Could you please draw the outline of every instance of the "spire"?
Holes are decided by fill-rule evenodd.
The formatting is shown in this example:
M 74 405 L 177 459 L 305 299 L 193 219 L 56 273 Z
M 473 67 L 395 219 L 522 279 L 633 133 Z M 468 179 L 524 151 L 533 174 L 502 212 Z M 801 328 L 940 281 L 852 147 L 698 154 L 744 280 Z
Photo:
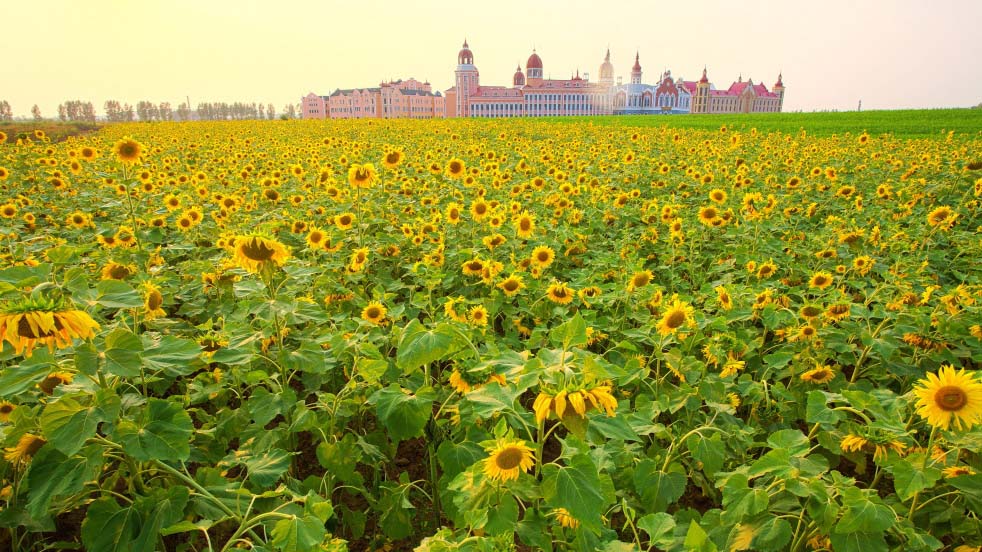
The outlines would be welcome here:
M 610 61 L 610 55 L 609 46 L 606 51 L 605 60 L 603 61 L 608 62 Z
M 463 43 L 463 48 L 469 48 L 468 43 L 466 37 Z

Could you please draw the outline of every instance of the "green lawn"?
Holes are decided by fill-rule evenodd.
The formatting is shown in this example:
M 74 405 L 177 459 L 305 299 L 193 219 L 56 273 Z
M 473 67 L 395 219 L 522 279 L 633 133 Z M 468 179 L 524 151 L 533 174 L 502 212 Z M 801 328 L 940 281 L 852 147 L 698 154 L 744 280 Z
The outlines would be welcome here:
M 828 135 L 848 132 L 857 133 L 865 131 L 873 135 L 891 133 L 899 137 L 915 137 L 936 136 L 949 131 L 964 134 L 982 134 L 982 109 L 937 109 L 933 110 L 910 110 L 810 113 L 775 113 L 751 114 L 646 116 L 642 115 L 622 116 L 541 118 L 542 121 L 568 121 L 580 119 L 602 125 L 621 126 L 665 126 L 677 128 L 717 129 L 725 125 L 729 129 L 746 131 L 755 128 L 759 131 L 778 131 L 794 133 L 803 129 L 812 135 Z

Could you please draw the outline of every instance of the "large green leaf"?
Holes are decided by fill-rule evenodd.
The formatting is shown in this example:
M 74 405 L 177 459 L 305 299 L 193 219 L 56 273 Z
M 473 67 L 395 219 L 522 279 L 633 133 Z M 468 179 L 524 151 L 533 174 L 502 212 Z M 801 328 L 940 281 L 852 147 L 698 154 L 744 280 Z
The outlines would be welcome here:
M 130 507 L 121 507 L 113 497 L 106 497 L 95 501 L 89 505 L 81 530 L 82 542 L 88 552 L 152 552 L 154 548 L 153 543 L 142 548 L 135 548 L 133 544 L 140 532 L 142 521 L 138 511 Z
M 96 287 L 97 295 L 95 301 L 100 305 L 107 308 L 121 309 L 122 308 L 138 308 L 144 306 L 144 300 L 140 293 L 123 281 L 110 279 L 101 281 Z
M 832 533 L 830 536 L 832 547 L 836 552 L 886 552 L 890 549 L 885 540 L 883 533 L 879 532 L 872 533 L 862 532 L 853 532 L 848 534 L 838 533 Z
M 123 377 L 135 377 L 139 375 L 142 361 L 143 344 L 139 336 L 124 328 L 115 328 L 105 339 L 105 368 L 111 374 Z
M 42 447 L 32 460 L 25 485 L 28 490 L 27 512 L 37 520 L 45 514 L 52 499 L 73 494 L 82 490 L 86 482 L 94 480 L 97 476 L 103 461 L 102 452 L 98 446 L 92 445 L 78 454 L 68 457 L 56 448 L 49 446 Z
M 135 550 L 149 549 L 154 550 L 164 528 L 172 526 L 181 520 L 190 495 L 188 488 L 178 485 L 163 489 L 156 489 L 148 496 L 142 497 L 135 502 L 133 507 L 141 511 L 141 523 L 140 532 L 132 545 Z
M 190 454 L 190 439 L 192 431 L 192 422 L 189 415 L 179 404 L 160 399 L 150 398 L 135 420 L 125 419 L 118 424 L 115 435 L 123 446 L 126 453 L 138 460 L 145 461 L 149 460 L 180 461 L 187 460 Z
M 397 442 L 406 439 L 422 436 L 423 430 L 431 415 L 434 396 L 433 391 L 428 388 L 422 388 L 415 394 L 408 391 L 395 384 L 377 391 L 369 398 L 368 402 L 375 405 L 378 418 L 384 425 L 393 441 Z
M 582 527 L 594 533 L 600 533 L 600 512 L 605 501 L 602 494 L 598 469 L 587 454 L 578 454 L 570 459 L 568 466 L 547 465 L 543 473 L 542 493 L 545 499 L 553 507 L 566 509 L 572 517 L 580 521 Z
M 792 536 L 792 528 L 790 523 L 785 519 L 768 515 L 768 519 L 755 528 L 754 535 L 751 544 L 752 549 L 765 552 L 783 550 L 790 543 Z
M 662 471 L 654 461 L 647 459 L 635 466 L 634 479 L 634 484 L 637 491 L 640 495 L 648 511 L 653 513 L 663 511 L 681 497 L 684 492 L 687 481 L 686 475 L 682 473 Z
M 705 438 L 698 434 L 691 435 L 686 442 L 691 453 L 694 459 L 702 464 L 701 468 L 710 478 L 723 467 L 724 455 L 726 448 L 719 433 L 714 432 L 709 438 Z
M 750 488 L 748 482 L 748 477 L 740 472 L 728 477 L 723 487 L 723 510 L 721 516 L 724 522 L 731 523 L 741 522 L 765 510 L 769 503 L 769 496 L 765 490 Z
M 587 330 L 587 325 L 585 321 L 578 312 L 574 316 L 562 324 L 552 329 L 549 334 L 550 341 L 557 346 L 561 346 L 565 350 L 575 347 L 579 347 L 588 343 Z
M 55 365 L 53 357 L 45 350 L 35 350 L 31 359 L 26 359 L 18 365 L 14 367 L 0 368 L 0 397 L 10 397 L 19 395 L 33 388 L 47 376 Z M 3 341 L 0 345 L 7 342 Z
M 190 374 L 197 369 L 197 361 L 202 350 L 201 346 L 191 340 L 168 335 L 160 337 L 152 338 L 143 334 L 143 362 L 145 367 L 152 371 L 162 371 L 172 376 L 182 376 Z
M 888 468 L 894 478 L 894 486 L 898 496 L 905 502 L 921 491 L 933 487 L 940 478 L 942 474 L 939 469 L 928 466 L 922 469 L 920 467 L 924 453 L 917 453 L 893 462 Z
M 403 329 L 397 350 L 396 361 L 398 367 L 407 373 L 415 369 L 438 360 L 446 358 L 454 350 L 455 333 L 451 327 L 444 323 L 440 324 L 434 329 L 426 329 L 419 321 L 414 319 Z
M 661 512 L 654 514 L 648 514 L 644 516 L 637 521 L 637 526 L 648 534 L 650 543 L 662 547 L 667 547 L 673 540 L 673 532 L 676 526 L 674 518 L 668 513 Z
M 67 456 L 75 454 L 83 445 L 86 440 L 95 434 L 99 423 L 111 420 L 110 413 L 99 404 L 84 405 L 75 399 L 81 399 L 87 402 L 91 400 L 89 395 L 81 395 L 64 396 L 46 406 L 40 418 L 42 434 L 51 446 L 59 450 Z M 119 403 L 119 397 L 112 396 L 108 399 L 111 404 L 105 405 L 111 410 L 115 407 L 118 411 Z
M 883 504 L 879 497 L 855 487 L 846 487 L 842 493 L 842 502 L 845 509 L 842 517 L 836 526 L 834 532 L 842 534 L 859 532 L 868 533 L 881 533 L 889 528 L 895 523 L 897 515 L 891 508 Z
M 248 479 L 262 488 L 270 487 L 289 469 L 292 456 L 296 453 L 290 453 L 278 448 L 274 448 L 260 455 L 243 457 L 242 462 L 248 470 Z

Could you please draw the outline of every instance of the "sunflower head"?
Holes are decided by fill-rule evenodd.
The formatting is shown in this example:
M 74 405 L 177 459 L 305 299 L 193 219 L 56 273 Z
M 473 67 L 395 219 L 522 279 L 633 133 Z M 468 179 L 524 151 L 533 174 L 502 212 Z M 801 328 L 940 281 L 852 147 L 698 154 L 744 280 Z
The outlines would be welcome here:
M 139 161 L 143 148 L 142 144 L 130 138 L 123 138 L 114 144 L 113 151 L 117 159 L 125 164 L 133 164 Z
M 499 438 L 485 449 L 490 455 L 485 461 L 484 473 L 492 480 L 505 482 L 511 480 L 517 480 L 520 473 L 529 471 L 534 464 L 532 450 L 526 445 L 524 441 L 511 438 Z
M 273 265 L 282 266 L 290 256 L 289 251 L 286 246 L 275 240 L 256 235 L 237 235 L 234 240 L 234 260 L 242 268 L 253 273 L 258 273 L 262 268 Z
M 375 325 L 380 325 L 384 323 L 387 312 L 387 309 L 380 302 L 372 301 L 362 310 L 361 315 L 362 319 Z
M 29 358 L 37 345 L 47 345 L 50 351 L 70 346 L 74 338 L 86 339 L 94 337 L 99 326 L 86 312 L 69 308 L 65 300 L 39 296 L 0 306 L 0 342 L 7 341 L 13 346 L 16 354 L 24 353 Z
M 982 382 L 978 382 L 975 371 L 957 370 L 950 365 L 944 365 L 936 374 L 928 373 L 925 379 L 918 380 L 914 390 L 917 399 L 917 413 L 932 426 L 945 430 L 953 429 L 968 430 L 977 424 L 982 424 Z

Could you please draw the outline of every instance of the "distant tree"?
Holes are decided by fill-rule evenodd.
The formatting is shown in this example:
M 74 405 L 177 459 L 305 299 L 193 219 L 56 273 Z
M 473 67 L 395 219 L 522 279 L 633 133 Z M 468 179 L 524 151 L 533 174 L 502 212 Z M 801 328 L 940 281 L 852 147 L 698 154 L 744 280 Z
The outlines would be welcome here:
M 12 109 L 10 105 L 5 99 L 0 102 L 0 121 L 11 121 L 13 118 Z
M 124 104 L 122 109 L 123 119 L 126 122 L 133 122 L 135 119 L 134 107 L 127 103 L 128 104 Z
M 118 122 L 122 120 L 122 108 L 118 101 L 114 100 L 107 100 L 104 104 L 104 110 L 107 121 L 114 122 Z
M 274 120 L 276 116 L 275 106 L 271 103 L 269 103 L 267 107 L 267 116 L 268 120 Z
M 176 113 L 177 120 L 182 121 L 186 121 L 190 120 L 191 116 L 191 112 L 190 107 L 188 104 L 181 102 L 178 107 Z
M 294 104 L 291 103 L 286 105 L 285 114 L 288 119 L 292 119 L 296 118 L 296 110 Z
M 161 102 L 157 108 L 158 115 L 160 120 L 165 121 L 169 121 L 173 120 L 173 112 L 170 103 L 166 102 Z
M 82 119 L 88 122 L 95 123 L 96 121 L 96 114 L 94 106 L 91 102 L 84 102 L 82 105 Z
M 43 119 L 39 106 L 36 104 L 34 104 L 31 110 L 32 116 L 33 116 L 33 120 L 36 122 L 43 120 Z
M 261 121 L 262 120 L 266 118 L 265 113 L 265 105 L 259 103 L 258 108 L 258 117 Z
M 67 110 L 64 104 L 59 104 L 58 107 L 58 116 L 59 120 L 63 122 L 67 121 Z
M 137 103 L 136 108 L 136 113 L 139 120 L 144 121 L 150 121 L 153 119 L 151 110 L 150 109 L 153 104 L 150 102 L 142 100 Z

